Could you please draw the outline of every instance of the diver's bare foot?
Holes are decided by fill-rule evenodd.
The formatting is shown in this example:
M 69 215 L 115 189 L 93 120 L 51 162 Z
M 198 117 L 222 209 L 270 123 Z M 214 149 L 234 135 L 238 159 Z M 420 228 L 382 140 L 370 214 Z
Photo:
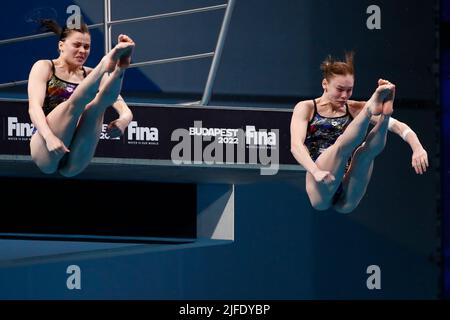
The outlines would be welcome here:
M 381 78 L 378 82 L 379 85 L 388 85 L 389 87 L 389 92 L 386 96 L 383 103 L 383 107 L 382 114 L 390 116 L 393 112 L 393 103 L 395 96 L 395 85 L 386 80 L 382 79 Z
M 119 43 L 123 43 L 127 45 L 128 50 L 124 52 L 121 56 L 119 60 L 118 67 L 123 68 L 127 68 L 130 66 L 131 62 L 131 57 L 135 44 L 134 42 L 129 36 L 121 34 L 118 38 Z
M 395 85 L 394 85 L 386 80 L 380 79 L 378 82 L 378 86 L 371 98 L 366 102 L 368 116 L 377 115 L 383 114 L 388 115 L 392 114 L 393 110 L 393 102 L 395 90 Z
M 103 59 L 103 65 L 104 71 L 109 73 L 114 71 L 117 65 L 121 68 L 126 68 L 130 65 L 131 59 L 131 55 L 135 45 L 133 41 L 127 36 L 123 35 L 119 35 L 119 42 Z

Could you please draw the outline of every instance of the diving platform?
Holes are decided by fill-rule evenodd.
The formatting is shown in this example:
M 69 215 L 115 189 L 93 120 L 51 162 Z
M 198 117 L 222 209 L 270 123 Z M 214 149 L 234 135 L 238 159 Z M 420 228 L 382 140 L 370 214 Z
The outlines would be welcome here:
M 290 121 L 292 110 L 280 109 L 185 105 L 173 105 L 127 102 L 134 115 L 133 120 L 120 138 L 111 139 L 105 130 L 108 123 L 118 117 L 111 107 L 105 115 L 102 135 L 94 158 L 85 171 L 73 178 L 64 178 L 57 173 L 49 175 L 41 173 L 30 157 L 29 148 L 33 127 L 28 115 L 27 99 L 0 99 L 0 181 L 2 196 L 16 204 L 14 214 L 5 214 L 0 229 L 0 250 L 4 266 L 67 259 L 75 257 L 94 257 L 160 250 L 166 250 L 232 243 L 234 239 L 234 193 L 236 185 L 266 182 L 290 182 L 300 185 L 304 183 L 305 172 L 290 153 Z M 26 251 L 11 250 L 14 246 L 23 247 Z

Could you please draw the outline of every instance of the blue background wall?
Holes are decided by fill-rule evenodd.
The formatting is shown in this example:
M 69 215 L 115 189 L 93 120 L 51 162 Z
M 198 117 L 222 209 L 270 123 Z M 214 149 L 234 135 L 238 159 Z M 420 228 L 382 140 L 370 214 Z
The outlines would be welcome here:
M 307 97 L 321 94 L 319 64 L 329 53 L 341 57 L 345 50 L 356 50 L 357 79 L 354 97 L 367 97 L 373 90 L 379 77 L 385 77 L 399 84 L 397 99 L 427 100 L 436 97 L 435 81 L 423 81 L 431 78 L 436 55 L 435 20 L 437 14 L 434 7 L 435 2 L 415 1 L 376 1 L 381 10 L 381 30 L 369 30 L 366 26 L 367 14 L 365 9 L 374 2 L 345 0 L 339 2 L 328 0 L 315 1 L 305 0 L 290 1 L 248 0 L 237 0 L 214 90 L 216 94 L 240 96 Z M 220 10 L 187 16 L 113 26 L 113 40 L 120 33 L 130 34 L 136 41 L 135 62 L 213 51 L 215 46 L 224 10 Z M 144 67 L 128 71 L 124 87 L 130 91 L 138 91 L 148 94 L 153 90 L 169 93 L 199 94 L 203 91 L 211 59 L 204 59 L 196 61 Z M 33 34 L 37 30 L 36 17 L 52 16 L 62 24 L 67 20 L 66 7 L 74 3 L 80 5 L 87 24 L 100 23 L 103 19 L 103 1 L 48 1 L 22 1 L 21 5 L 7 4 L 4 10 L 8 13 L 0 23 L 0 39 Z M 6 64 L 0 78 L 0 83 L 26 79 L 32 63 L 37 59 L 47 59 L 57 57 L 56 36 L 27 42 L 8 45 L 2 56 L 7 61 L 17 62 Z M 148 1 L 140 0 L 124 1 L 112 0 L 112 19 L 122 19 L 157 14 L 225 3 L 221 0 L 156 0 Z M 95 65 L 103 54 L 103 33 L 101 28 L 93 31 L 93 50 L 87 65 Z
M 437 98 L 435 18 L 434 2 L 416 1 L 376 1 L 382 11 L 382 30 L 371 31 L 366 28 L 366 9 L 372 1 L 254 1 L 238 0 L 233 17 L 215 87 L 216 103 L 280 107 L 292 107 L 295 100 L 321 95 L 319 64 L 327 54 L 342 56 L 344 50 L 356 49 L 357 82 L 354 98 L 365 98 L 372 92 L 378 78 L 385 77 L 397 83 L 398 91 L 395 117 L 407 123 L 417 132 L 429 154 L 431 166 L 426 176 L 416 176 L 410 166 L 411 151 L 400 138 L 390 135 L 386 149 L 376 162 L 373 178 L 360 207 L 350 215 L 340 215 L 333 212 L 317 212 L 311 209 L 300 180 L 298 186 L 287 183 L 259 183 L 237 186 L 235 204 L 235 241 L 228 245 L 146 253 L 105 258 L 82 259 L 75 257 L 61 262 L 43 263 L 0 269 L 0 298 L 56 298 L 243 299 L 426 298 L 437 298 L 441 292 L 441 270 L 438 264 L 440 239 L 438 200 L 439 185 L 437 131 Z M 212 12 L 187 18 L 179 17 L 169 21 L 148 22 L 114 28 L 114 33 L 130 33 L 137 42 L 135 62 L 213 50 L 223 12 Z M 125 88 L 129 97 L 142 96 L 154 97 L 152 93 L 200 95 L 205 83 L 210 60 L 133 69 L 127 73 Z M 18 62 L 4 64 L 0 82 L 26 79 L 31 63 L 39 58 L 56 57 L 56 38 L 10 45 L 1 55 L 4 60 Z M 11 13 L 0 21 L 0 39 L 29 34 L 37 27 L 25 17 L 38 8 L 43 12 L 52 7 L 61 23 L 65 21 L 65 9 L 71 2 L 42 1 L 30 2 L 29 6 L 4 3 L 4 10 Z M 216 1 L 153 1 L 113 1 L 113 19 L 133 17 L 220 3 Z M 66 266 L 77 263 L 82 269 L 82 291 L 69 291 L 66 287 Z M 77 1 L 90 24 L 101 22 L 102 1 Z M 382 290 L 368 290 L 366 268 L 373 264 L 381 266 Z M 88 64 L 94 65 L 103 53 L 102 33 L 97 31 L 93 33 L 94 49 Z
M 447 230 L 450 230 L 450 200 L 448 195 L 450 194 L 450 136 L 450 45 L 448 41 L 450 34 L 450 1 L 446 0 L 442 1 L 441 24 L 442 35 L 441 40 L 441 90 L 442 112 L 442 149 L 443 159 L 442 163 L 443 191 L 444 228 L 444 240 L 445 278 L 445 297 L 450 299 L 450 232 Z

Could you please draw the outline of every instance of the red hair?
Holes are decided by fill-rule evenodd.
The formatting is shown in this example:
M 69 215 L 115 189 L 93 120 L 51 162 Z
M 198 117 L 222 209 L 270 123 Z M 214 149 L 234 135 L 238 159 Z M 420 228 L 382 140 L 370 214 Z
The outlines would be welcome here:
M 354 75 L 354 66 L 353 64 L 354 52 L 346 52 L 345 55 L 345 61 L 338 61 L 334 59 L 329 55 L 321 64 L 320 69 L 322 70 L 323 78 L 328 81 L 336 75 Z

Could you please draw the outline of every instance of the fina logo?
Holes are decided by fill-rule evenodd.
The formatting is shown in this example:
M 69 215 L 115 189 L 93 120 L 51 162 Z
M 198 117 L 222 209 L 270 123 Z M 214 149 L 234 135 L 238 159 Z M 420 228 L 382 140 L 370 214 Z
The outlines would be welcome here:
M 246 142 L 247 145 L 262 146 L 276 146 L 277 144 L 277 140 L 276 133 L 272 131 L 268 132 L 267 130 L 258 130 L 257 132 L 255 126 L 251 125 L 247 125 L 246 128 L 245 132 Z
M 32 136 L 32 132 L 34 128 L 34 125 L 30 123 L 22 123 L 18 122 L 18 118 L 16 117 L 8 117 L 8 140 L 28 140 Z
M 214 137 L 218 138 L 218 143 L 233 144 L 239 144 L 239 137 L 245 137 L 245 144 L 249 146 L 254 146 L 271 147 L 277 145 L 277 134 L 273 131 L 269 131 L 265 129 L 256 130 L 256 127 L 253 125 L 246 125 L 245 132 L 241 129 L 219 128 L 208 128 L 202 127 L 201 121 L 194 121 L 195 126 L 189 128 L 189 135 L 193 136 Z
M 157 128 L 153 127 L 139 127 L 137 121 L 131 121 L 128 127 L 128 136 L 129 143 L 134 144 L 153 144 L 158 143 L 159 139 L 159 132 Z

